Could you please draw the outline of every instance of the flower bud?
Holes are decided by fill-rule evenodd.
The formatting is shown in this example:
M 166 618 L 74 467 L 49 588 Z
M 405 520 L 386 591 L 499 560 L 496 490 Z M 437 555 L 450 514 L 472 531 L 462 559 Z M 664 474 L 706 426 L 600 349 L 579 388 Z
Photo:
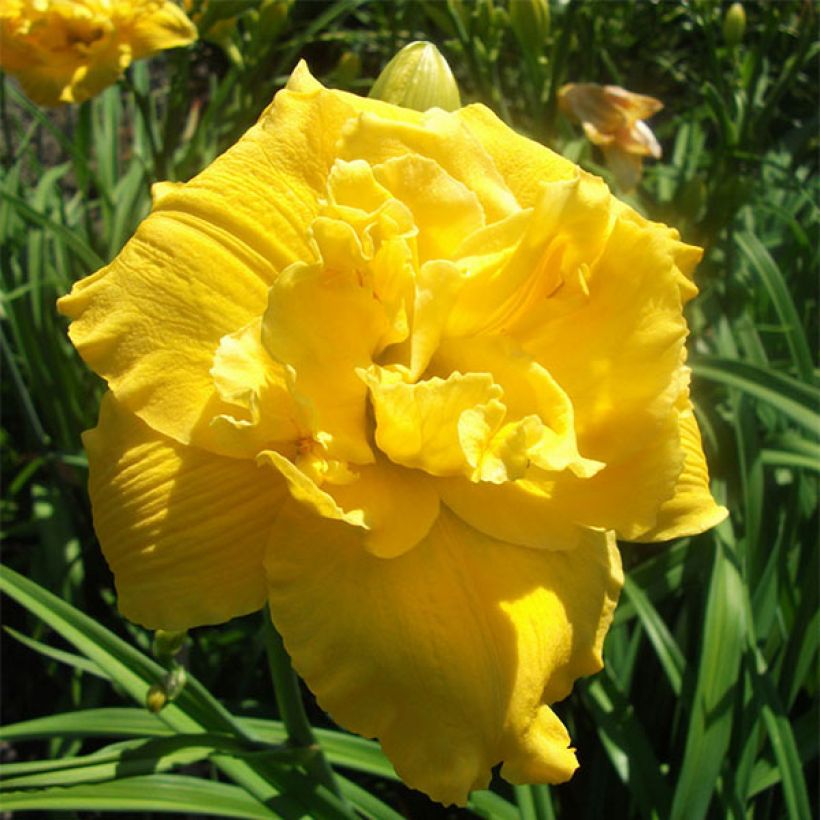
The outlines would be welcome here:
M 156 714 L 160 712 L 168 702 L 168 699 L 164 688 L 162 684 L 153 684 L 149 689 L 146 698 L 146 707 L 149 712 Z
M 164 684 L 164 689 L 166 697 L 170 701 L 174 700 L 181 692 L 187 681 L 187 670 L 182 666 L 176 666 L 166 677 Z
M 187 631 L 175 631 L 157 630 L 154 635 L 153 650 L 153 654 L 160 660 L 170 659 L 181 650 L 187 638 Z
M 342 86 L 350 85 L 354 80 L 358 78 L 361 72 L 361 60 L 358 54 L 352 51 L 345 51 L 341 56 L 336 66 L 335 74 L 338 81 Z
M 436 107 L 452 112 L 461 106 L 459 91 L 454 77 L 445 59 L 431 42 L 417 41 L 407 45 L 396 54 L 384 68 L 371 89 L 369 96 L 384 101 L 421 111 Z
M 730 48 L 734 48 L 742 41 L 746 25 L 746 15 L 743 5 L 739 2 L 735 2 L 729 7 L 724 18 L 722 30 L 724 39 L 726 43 Z
M 550 25 L 550 14 L 548 0 L 511 0 L 509 11 L 510 25 L 517 39 L 525 51 L 536 57 L 542 53 Z
M 263 0 L 259 8 L 259 17 L 258 36 L 269 42 L 276 40 L 282 32 L 287 22 L 293 0 Z

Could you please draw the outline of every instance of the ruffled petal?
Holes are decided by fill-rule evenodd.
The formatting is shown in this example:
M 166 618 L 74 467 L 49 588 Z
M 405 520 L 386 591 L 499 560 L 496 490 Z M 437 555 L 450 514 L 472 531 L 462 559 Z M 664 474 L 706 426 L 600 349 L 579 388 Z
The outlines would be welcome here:
M 638 541 L 662 541 L 703 532 L 723 521 L 728 516 L 728 510 L 715 502 L 709 487 L 709 471 L 703 451 L 700 433 L 691 402 L 684 396 L 678 416 L 680 435 L 680 445 L 683 450 L 685 459 L 683 468 L 676 482 L 673 496 L 661 505 L 655 527 L 639 536 Z
M 484 226 L 485 221 L 483 209 L 475 193 L 449 175 L 432 159 L 408 154 L 389 160 L 375 168 L 376 177 L 393 195 L 410 209 L 418 230 L 417 243 L 420 260 L 451 258 L 464 239 Z
M 604 464 L 580 456 L 576 440 L 574 410 L 567 395 L 550 373 L 511 339 L 503 336 L 478 336 L 462 340 L 450 340 L 441 344 L 429 367 L 432 373 L 456 371 L 490 373 L 503 391 L 503 403 L 507 410 L 506 421 L 517 423 L 516 431 L 525 434 L 518 436 L 525 461 L 545 470 L 558 471 L 569 469 L 580 477 L 586 478 L 599 471 Z M 516 435 L 507 428 L 499 445 L 505 447 L 511 444 L 510 434 Z
M 326 257 L 324 265 L 293 267 L 280 276 L 271 290 L 267 309 L 262 324 L 262 342 L 274 360 L 294 371 L 292 393 L 304 411 L 308 426 L 314 438 L 321 441 L 333 458 L 364 464 L 374 460 L 367 438 L 366 409 L 367 388 L 355 370 L 368 367 L 390 328 L 387 315 L 371 289 L 361 282 L 357 270 L 338 270 Z
M 290 374 L 279 364 L 273 361 L 263 346 L 261 339 L 261 320 L 258 319 L 235 333 L 223 337 L 215 354 L 211 374 L 220 399 L 231 406 L 231 413 L 214 417 L 212 427 L 222 446 L 232 452 L 243 452 L 249 458 L 266 448 L 276 445 L 281 449 L 295 443 L 309 433 L 300 423 L 300 412 L 290 392 Z
M 237 331 L 264 313 L 268 289 L 279 271 L 295 261 L 313 259 L 307 228 L 316 216 L 335 154 L 333 135 L 353 111 L 332 93 L 319 90 L 307 93 L 281 92 L 254 127 L 236 144 L 188 184 L 166 184 L 158 187 L 154 210 L 114 262 L 80 283 L 58 303 L 61 311 L 73 319 L 71 337 L 86 362 L 107 381 L 118 399 L 155 429 L 179 441 L 225 453 L 210 426 L 213 416 L 230 413 L 230 407 L 220 400 L 210 374 L 214 354 L 223 336 Z
M 489 373 L 465 373 L 453 372 L 445 379 L 436 377 L 413 384 L 406 383 L 396 374 L 373 366 L 362 374 L 369 388 L 376 425 L 375 439 L 379 449 L 397 464 L 438 476 L 457 475 L 467 472 L 469 466 L 462 447 L 459 433 L 464 413 L 477 408 L 484 407 L 500 397 L 502 392 Z M 503 407 L 495 401 L 495 406 L 500 408 L 503 416 Z
M 588 532 L 580 548 L 562 554 L 516 547 L 481 536 L 450 513 L 444 511 L 426 539 L 409 552 L 387 561 L 363 550 L 359 531 L 340 522 L 304 515 L 300 508 L 288 505 L 276 522 L 265 561 L 271 613 L 297 668 L 324 707 L 339 723 L 365 736 L 378 737 L 401 778 L 443 803 L 464 803 L 470 790 L 488 786 L 491 767 L 505 760 L 505 774 L 515 781 L 558 782 L 568 779 L 577 765 L 568 736 L 546 705 L 567 695 L 575 678 L 601 668 L 601 646 L 621 585 L 620 563 L 612 539 L 599 532 Z
M 382 460 L 358 469 L 355 474 L 346 473 L 342 481 L 334 481 L 332 476 L 320 485 L 322 473 L 310 475 L 297 463 L 293 463 L 274 450 L 260 454 L 260 461 L 276 468 L 286 480 L 294 499 L 305 506 L 310 513 L 357 528 L 364 548 L 379 558 L 395 558 L 416 546 L 428 533 L 439 515 L 439 497 L 433 484 L 418 472 L 401 469 Z
M 625 206 L 621 206 L 605 250 L 587 274 L 588 292 L 582 304 L 564 314 L 539 317 L 539 311 L 549 311 L 550 305 L 533 305 L 518 329 L 511 329 L 525 349 L 550 372 L 572 400 L 579 451 L 608 466 L 593 478 L 557 480 L 551 494 L 556 505 L 584 524 L 616 529 L 621 536 L 632 540 L 654 527 L 659 506 L 671 497 L 683 466 L 677 404 L 688 385 L 684 345 L 687 329 L 681 306 L 697 290 L 675 262 L 689 259 L 675 233 L 633 215 Z
M 464 126 L 457 114 L 434 109 L 423 113 L 418 123 L 400 121 L 365 111 L 345 129 L 339 151 L 342 159 L 365 159 L 373 165 L 383 163 L 400 156 L 416 154 L 434 161 L 451 177 L 461 183 L 478 198 L 487 220 L 491 222 L 505 217 L 519 209 L 518 203 L 499 173 L 492 159 L 469 129 Z
M 546 182 L 571 179 L 577 175 L 577 166 L 557 153 L 534 141 L 518 134 L 501 121 L 491 110 L 481 104 L 472 104 L 454 113 L 470 130 L 490 156 L 496 168 L 522 208 L 533 207 L 540 197 L 542 185 Z
M 151 629 L 182 629 L 221 622 L 259 609 L 265 601 L 265 583 L 261 569 L 266 540 L 279 507 L 287 495 L 284 483 L 275 473 L 258 468 L 254 462 L 217 456 L 196 448 L 184 447 L 152 430 L 108 393 L 103 400 L 98 426 L 83 436 L 90 467 L 89 487 L 97 535 L 115 578 L 119 608 L 126 617 Z
M 606 185 L 598 178 L 576 171 L 575 178 L 542 184 L 539 197 L 532 212 L 524 211 L 519 218 L 504 220 L 505 232 L 498 231 L 498 238 L 504 235 L 515 243 L 508 256 L 498 258 L 504 264 L 473 266 L 447 322 L 446 336 L 463 336 L 478 332 L 503 331 L 518 325 L 534 312 L 541 324 L 573 297 L 573 282 L 596 262 L 607 242 L 613 221 L 613 199 Z M 461 252 L 471 255 L 478 249 L 479 234 L 467 240 Z
M 188 45 L 197 39 L 197 28 L 180 8 L 173 2 L 166 0 L 151 12 L 136 14 L 128 39 L 133 55 L 134 60 L 163 50 Z

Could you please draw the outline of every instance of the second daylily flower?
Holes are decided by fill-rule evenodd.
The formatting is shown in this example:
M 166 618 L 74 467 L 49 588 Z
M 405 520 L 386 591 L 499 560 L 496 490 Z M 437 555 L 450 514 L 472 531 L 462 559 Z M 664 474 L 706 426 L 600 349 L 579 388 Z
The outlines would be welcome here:
M 27 95 L 41 105 L 54 106 L 64 103 L 79 103 L 94 96 L 119 79 L 131 62 L 159 51 L 190 44 L 197 38 L 196 28 L 177 5 L 168 0 L 3 0 L 0 4 L 0 67 L 18 78 Z
M 641 179 L 643 158 L 649 156 L 659 160 L 661 156 L 661 147 L 645 120 L 663 108 L 662 101 L 652 97 L 633 93 L 618 86 L 589 83 L 569 83 L 559 90 L 559 107 L 572 119 L 581 123 L 588 140 L 600 147 L 621 188 L 626 191 L 633 190 Z

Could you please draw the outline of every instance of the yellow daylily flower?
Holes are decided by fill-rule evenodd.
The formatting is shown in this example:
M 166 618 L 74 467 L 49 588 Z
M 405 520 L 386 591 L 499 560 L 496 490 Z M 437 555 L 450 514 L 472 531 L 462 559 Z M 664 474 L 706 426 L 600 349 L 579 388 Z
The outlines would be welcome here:
M 81 102 L 94 96 L 117 80 L 133 61 L 162 50 L 190 44 L 197 36 L 195 27 L 180 8 L 169 0 L 29 0 L 0 0 L 0 68 L 18 78 L 25 92 L 33 101 L 46 106 Z
M 567 781 L 578 765 L 566 730 L 549 706 L 568 695 L 575 679 L 602 668 L 602 646 L 623 581 L 615 537 L 654 541 L 702 531 L 726 516 L 714 502 L 688 390 L 683 304 L 697 292 L 690 275 L 702 252 L 613 198 L 604 183 L 547 149 L 514 133 L 483 106 L 420 112 L 323 88 L 302 63 L 259 120 L 240 141 L 190 182 L 157 185 L 152 212 L 114 262 L 81 282 L 59 304 L 79 353 L 109 384 L 97 427 L 85 435 L 96 531 L 115 577 L 121 612 L 147 628 L 181 630 L 258 610 L 265 601 L 298 671 L 339 725 L 377 739 L 405 782 L 443 803 L 463 804 L 471 790 L 487 787 L 493 765 L 513 784 Z
M 589 83 L 568 83 L 561 88 L 558 95 L 559 107 L 573 120 L 581 122 L 586 136 L 594 144 L 600 147 L 620 186 L 626 191 L 634 190 L 641 178 L 643 158 L 649 156 L 659 160 L 662 153 L 660 145 L 645 120 L 663 108 L 663 103 L 655 98 L 631 92 L 618 86 Z

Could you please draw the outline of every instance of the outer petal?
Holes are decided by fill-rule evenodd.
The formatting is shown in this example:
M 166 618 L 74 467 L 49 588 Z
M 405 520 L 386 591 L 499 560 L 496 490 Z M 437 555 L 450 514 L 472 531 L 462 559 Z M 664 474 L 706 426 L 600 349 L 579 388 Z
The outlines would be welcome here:
M 725 507 L 716 504 L 709 488 L 709 473 L 702 446 L 701 437 L 691 402 L 685 396 L 679 414 L 680 444 L 683 449 L 685 460 L 683 469 L 677 480 L 673 497 L 661 506 L 655 527 L 639 536 L 638 541 L 660 541 L 703 532 L 724 520 L 729 513 Z
M 689 375 L 683 363 L 687 328 L 682 313 L 683 302 L 697 291 L 677 266 L 678 259 L 688 266 L 688 255 L 674 232 L 636 217 L 623 206 L 601 257 L 590 270 L 587 302 L 576 309 L 540 323 L 536 305 L 514 333 L 533 357 L 545 366 L 569 396 L 573 406 L 579 449 L 585 456 L 608 464 L 598 475 L 583 481 L 571 478 L 557 482 L 552 493 L 556 506 L 585 524 L 616 529 L 622 537 L 633 539 L 654 527 L 659 506 L 673 495 L 675 483 L 684 465 L 675 403 L 686 390 Z
M 542 183 L 574 178 L 577 174 L 577 166 L 557 153 L 534 141 L 521 136 L 504 124 L 492 111 L 479 103 L 461 109 L 455 114 L 469 129 L 492 159 L 494 164 L 522 208 L 533 207 L 539 199 Z
M 162 185 L 153 211 L 114 263 L 76 285 L 71 294 L 59 301 L 60 310 L 72 318 L 71 337 L 84 359 L 105 379 L 119 400 L 156 430 L 184 443 L 193 443 L 223 452 L 209 425 L 213 416 L 231 412 L 219 399 L 209 372 L 221 337 L 236 331 L 264 313 L 268 288 L 280 269 L 298 259 L 312 259 L 307 227 L 316 215 L 334 156 L 334 137 L 352 110 L 328 91 L 301 93 L 282 91 L 254 128 L 199 176 L 186 185 Z
M 378 559 L 363 550 L 356 530 L 338 522 L 304 516 L 298 508 L 286 507 L 275 526 L 266 559 L 271 613 L 297 668 L 325 708 L 343 725 L 361 734 L 378 737 L 403 780 L 439 801 L 463 803 L 471 789 L 487 786 L 491 767 L 503 759 L 511 779 L 556 782 L 568 779 L 577 765 L 566 734 L 544 704 L 567 695 L 575 677 L 597 671 L 601 665 L 600 648 L 621 583 L 618 555 L 605 534 L 588 532 L 584 545 L 571 552 L 556 553 L 518 548 L 484 537 L 445 511 L 427 538 L 412 551 L 391 560 Z
M 265 598 L 265 584 L 261 570 L 265 543 L 273 521 L 286 493 L 283 481 L 271 471 L 259 469 L 254 462 L 221 457 L 179 444 L 154 432 L 108 393 L 103 400 L 98 426 L 83 436 L 90 464 L 90 487 L 95 529 L 116 581 L 120 609 L 126 617 L 149 628 L 179 629 L 224 621 L 261 608 Z

